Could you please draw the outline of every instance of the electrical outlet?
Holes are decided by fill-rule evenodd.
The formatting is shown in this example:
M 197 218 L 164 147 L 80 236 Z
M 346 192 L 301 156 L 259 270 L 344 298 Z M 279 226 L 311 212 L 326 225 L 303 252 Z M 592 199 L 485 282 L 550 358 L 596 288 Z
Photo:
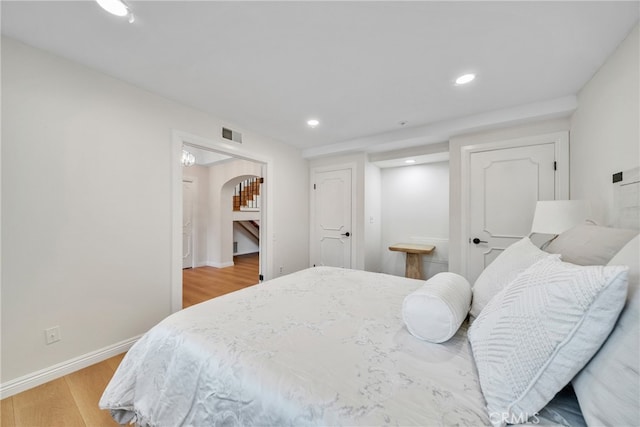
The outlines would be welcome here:
M 46 345 L 51 344 L 57 342 L 61 340 L 61 335 L 60 328 L 61 327 L 57 326 L 56 326 L 46 329 L 45 330 Z
M 282 275 L 283 273 L 284 268 L 285 267 L 281 266 L 279 268 L 279 275 Z

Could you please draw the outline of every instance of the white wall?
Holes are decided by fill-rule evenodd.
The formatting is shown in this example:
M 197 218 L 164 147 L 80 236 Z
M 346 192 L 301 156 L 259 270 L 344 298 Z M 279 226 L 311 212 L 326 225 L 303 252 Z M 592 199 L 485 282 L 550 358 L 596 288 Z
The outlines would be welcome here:
M 365 271 L 382 272 L 381 256 L 382 231 L 382 209 L 381 172 L 380 168 L 370 163 L 365 163 L 364 208 L 364 238 L 365 236 L 364 249 L 365 253 L 364 266 Z
M 435 245 L 436 249 L 433 254 L 422 256 L 425 279 L 439 272 L 448 271 L 449 198 L 449 166 L 448 161 L 428 164 L 382 169 L 382 248 L 383 272 L 400 276 L 405 275 L 405 253 L 388 251 L 389 246 L 395 243 L 422 243 Z
M 308 165 L 296 148 L 266 138 L 92 70 L 9 39 L 2 38 L 2 279 L 1 386 L 35 378 L 35 373 L 85 358 L 88 364 L 96 351 L 104 358 L 115 345 L 139 335 L 171 312 L 172 167 L 171 163 L 172 129 L 218 140 L 222 124 L 243 132 L 243 148 L 273 159 L 273 209 L 274 265 L 286 261 L 291 272 L 308 266 Z M 44 329 L 58 324 L 61 329 L 62 341 L 45 346 Z
M 600 223 L 609 225 L 613 219 L 613 195 L 612 174 L 640 166 L 640 160 L 640 87 L 639 28 L 637 24 L 630 34 L 593 77 L 578 93 L 578 107 L 571 120 L 571 197 L 575 199 L 589 199 Z

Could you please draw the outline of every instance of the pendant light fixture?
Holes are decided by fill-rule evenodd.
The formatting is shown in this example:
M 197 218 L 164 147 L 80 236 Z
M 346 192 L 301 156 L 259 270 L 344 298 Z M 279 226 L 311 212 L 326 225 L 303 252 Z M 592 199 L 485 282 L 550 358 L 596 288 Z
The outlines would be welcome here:
M 195 163 L 195 158 L 194 154 L 193 154 L 188 151 L 183 149 L 182 151 L 182 155 L 181 162 L 183 166 L 188 167 L 193 166 Z

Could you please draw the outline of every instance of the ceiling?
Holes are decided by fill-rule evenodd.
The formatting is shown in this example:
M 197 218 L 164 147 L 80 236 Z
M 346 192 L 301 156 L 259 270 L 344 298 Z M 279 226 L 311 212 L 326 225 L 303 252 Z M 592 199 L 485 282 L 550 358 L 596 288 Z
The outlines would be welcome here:
M 355 149 L 373 152 L 444 141 L 453 133 L 523 120 L 569 114 L 575 107 L 575 94 L 588 81 L 639 20 L 639 1 L 538 2 L 332 1 L 256 1 L 129 1 L 136 18 L 135 23 L 105 13 L 94 1 L 5 1 L 1 2 L 2 34 L 86 65 L 189 106 L 208 112 L 225 122 L 299 147 L 307 157 Z M 477 73 L 476 81 L 462 87 L 454 84 L 456 76 L 469 72 Z M 305 125 L 310 117 L 321 121 L 314 130 Z

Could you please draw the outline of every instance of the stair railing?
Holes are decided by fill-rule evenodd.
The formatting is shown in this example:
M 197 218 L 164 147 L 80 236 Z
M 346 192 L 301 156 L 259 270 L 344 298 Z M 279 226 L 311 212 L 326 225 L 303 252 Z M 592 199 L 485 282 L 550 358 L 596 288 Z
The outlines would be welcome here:
M 237 184 L 234 189 L 233 200 L 233 211 L 260 211 L 260 185 L 262 182 L 262 178 L 257 177 L 253 177 Z

